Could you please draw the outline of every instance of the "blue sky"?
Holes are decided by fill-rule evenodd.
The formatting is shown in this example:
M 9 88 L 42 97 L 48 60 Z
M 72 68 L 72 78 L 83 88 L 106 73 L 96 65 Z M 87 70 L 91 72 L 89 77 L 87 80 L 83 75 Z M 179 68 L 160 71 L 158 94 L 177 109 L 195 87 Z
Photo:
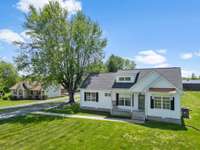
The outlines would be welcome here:
M 105 50 L 105 54 L 106 58 L 113 54 L 134 60 L 136 63 L 138 68 L 149 67 L 164 67 L 177 66 L 182 67 L 182 72 L 184 76 L 189 76 L 193 72 L 200 75 L 200 0 L 168 0 L 166 1 L 156 0 L 89 0 L 75 1 L 77 0 L 66 0 L 68 1 L 59 0 L 65 8 L 68 8 L 72 14 L 81 9 L 89 16 L 100 24 L 103 30 L 104 36 L 106 36 L 108 40 L 108 44 Z M 43 6 L 48 0 L 10 0 L 8 1 L 0 1 L 0 57 L 11 62 L 14 56 L 16 56 L 16 47 L 13 46 L 11 42 L 16 39 L 21 40 L 26 40 L 26 36 L 24 34 L 23 21 L 24 23 L 24 13 L 28 12 L 27 8 L 28 4 L 32 3 L 38 8 Z

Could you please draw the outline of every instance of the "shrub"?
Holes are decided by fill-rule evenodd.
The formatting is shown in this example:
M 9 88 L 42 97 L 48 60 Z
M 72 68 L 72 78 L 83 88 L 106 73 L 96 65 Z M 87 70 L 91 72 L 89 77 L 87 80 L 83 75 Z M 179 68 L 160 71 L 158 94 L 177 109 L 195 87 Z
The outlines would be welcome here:
M 1 98 L 4 100 L 10 100 L 12 96 L 11 97 L 11 93 L 8 93 L 4 94 L 5 95 Z
M 79 112 L 80 111 L 80 107 L 79 104 L 76 103 L 72 105 L 59 106 L 61 107 L 55 108 L 48 110 L 46 111 L 57 113 L 62 113 L 71 114 L 75 114 Z
M 8 100 L 9 99 L 8 96 L 3 96 L 2 100 L 3 99 L 4 100 Z
M 46 94 L 44 97 L 43 95 L 41 99 L 43 100 L 47 100 L 48 96 Z
M 74 113 L 76 113 L 80 111 L 80 105 L 77 103 L 76 103 L 71 106 L 71 107 Z

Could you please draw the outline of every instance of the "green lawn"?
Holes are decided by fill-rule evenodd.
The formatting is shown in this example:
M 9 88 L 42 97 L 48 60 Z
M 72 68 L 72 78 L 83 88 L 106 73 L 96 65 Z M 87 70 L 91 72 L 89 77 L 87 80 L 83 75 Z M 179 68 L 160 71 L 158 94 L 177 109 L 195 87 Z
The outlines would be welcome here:
M 77 103 L 75 104 L 69 106 L 69 105 L 63 107 L 59 107 L 45 110 L 47 112 L 59 113 L 66 114 L 75 114 L 80 115 L 93 116 L 97 116 L 110 117 L 110 113 L 106 112 L 101 112 L 89 110 L 86 110 L 80 109 L 80 105 Z
M 28 104 L 40 102 L 42 100 L 0 100 L 0 107 L 13 106 L 24 104 Z M 56 98 L 51 98 L 53 99 L 47 99 L 49 100 L 53 100 Z M 62 99 L 64 100 L 60 100 L 61 102 L 67 99 Z
M 170 149 L 186 150 L 191 149 L 200 149 L 200 93 L 188 92 L 183 96 L 183 105 L 192 108 L 191 114 L 192 118 L 185 121 L 185 128 L 177 125 L 154 122 L 149 122 L 143 125 L 139 125 L 128 123 L 121 123 L 101 121 L 89 120 L 83 119 L 61 118 L 50 117 L 35 115 L 30 115 L 2 121 L 0 121 L 0 149 L 4 150 L 19 150 L 17 149 L 29 150 L 36 149 L 34 150 L 63 149 L 70 149 L 93 150 L 100 149 L 98 150 L 111 149 L 115 150 L 122 149 L 139 149 L 137 150 L 146 149 L 163 149 L 161 150 Z

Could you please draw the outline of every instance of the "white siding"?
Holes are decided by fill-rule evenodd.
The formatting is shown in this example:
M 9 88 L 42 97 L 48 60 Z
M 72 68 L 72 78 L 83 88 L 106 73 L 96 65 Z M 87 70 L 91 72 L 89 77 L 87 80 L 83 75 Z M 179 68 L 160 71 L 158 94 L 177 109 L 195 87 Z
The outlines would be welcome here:
M 105 96 L 105 93 L 111 93 L 111 91 L 108 91 L 104 90 L 106 91 L 91 90 L 87 90 L 81 89 L 80 94 L 80 103 L 81 107 L 87 107 L 98 108 L 107 109 L 111 109 L 112 107 L 112 105 L 111 96 Z M 98 102 L 88 101 L 84 101 L 84 93 L 87 92 L 98 92 L 99 97 Z
M 159 77 L 159 74 L 155 72 L 152 72 L 146 76 L 139 81 L 138 80 L 137 84 L 132 87 L 131 90 L 135 92 L 140 92 L 144 91 L 145 88 L 149 86 L 152 82 L 156 81 Z
M 45 91 L 45 93 L 49 98 L 61 96 L 61 90 L 60 86 L 49 86 Z
M 180 119 L 181 115 L 180 104 L 180 98 L 179 94 L 175 94 L 171 96 L 174 96 L 175 100 L 174 106 L 175 108 L 175 110 L 158 109 L 153 108 L 153 110 L 150 106 L 151 102 L 150 101 L 150 96 L 154 93 L 146 93 L 146 100 L 145 98 L 146 104 L 146 108 L 145 112 L 146 110 L 145 114 L 149 116 L 152 116 L 164 118 L 169 118 Z M 164 94 L 159 94 L 162 95 Z
M 157 88 L 177 88 L 174 86 L 168 81 L 165 79 L 165 78 L 161 77 L 159 79 L 151 84 L 150 87 Z

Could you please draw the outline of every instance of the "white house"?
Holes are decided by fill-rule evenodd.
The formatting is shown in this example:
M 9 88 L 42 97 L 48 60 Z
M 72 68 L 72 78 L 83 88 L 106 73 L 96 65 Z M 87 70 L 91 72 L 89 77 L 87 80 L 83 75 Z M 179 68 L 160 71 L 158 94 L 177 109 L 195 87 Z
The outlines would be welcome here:
M 160 121 L 176 123 L 181 124 L 181 115 L 180 96 L 182 92 L 182 87 L 181 70 L 177 66 L 172 68 L 151 68 L 143 69 L 125 70 L 121 70 L 115 73 L 110 73 L 92 74 L 86 79 L 81 87 L 81 99 L 80 104 L 81 108 L 85 109 L 89 109 L 109 112 L 113 115 L 124 116 L 130 116 L 134 120 L 138 120 L 142 121 L 147 120 L 156 120 Z

